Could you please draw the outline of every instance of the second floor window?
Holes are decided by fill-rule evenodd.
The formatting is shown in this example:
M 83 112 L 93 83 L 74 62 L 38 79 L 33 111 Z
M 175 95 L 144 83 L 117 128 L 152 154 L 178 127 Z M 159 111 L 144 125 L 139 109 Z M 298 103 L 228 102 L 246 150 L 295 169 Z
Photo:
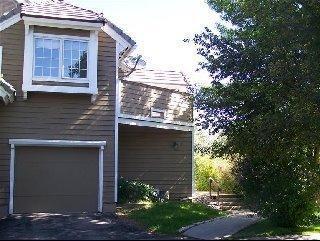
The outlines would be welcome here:
M 36 78 L 48 80 L 63 80 L 68 81 L 68 79 L 77 80 L 86 80 L 88 77 L 88 41 L 69 39 L 57 38 L 35 37 L 34 40 L 34 57 L 35 55 L 34 64 L 34 77 Z

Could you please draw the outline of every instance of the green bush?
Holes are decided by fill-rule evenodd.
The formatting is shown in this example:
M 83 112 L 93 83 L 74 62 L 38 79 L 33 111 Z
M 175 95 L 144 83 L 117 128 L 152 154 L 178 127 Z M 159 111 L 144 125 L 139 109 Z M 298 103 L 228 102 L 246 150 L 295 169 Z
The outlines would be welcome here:
M 121 177 L 119 181 L 118 198 L 118 202 L 121 203 L 136 203 L 140 201 L 155 201 L 157 198 L 157 192 L 155 188 L 151 186 L 138 181 L 133 181 L 125 180 L 125 179 Z
M 239 189 L 235 178 L 231 172 L 231 166 L 228 160 L 220 158 L 212 158 L 209 154 L 204 154 L 196 153 L 195 158 L 195 173 L 196 189 L 199 191 L 209 191 L 209 178 L 212 178 L 219 186 L 222 191 L 227 193 L 231 193 L 238 192 Z
M 268 160 L 261 158 L 248 158 L 237 161 L 237 165 L 236 169 L 238 174 L 238 179 L 244 191 L 246 199 L 255 206 L 264 217 L 268 218 L 274 223 L 283 227 L 295 227 L 306 223 L 315 219 L 314 214 L 317 204 L 317 196 L 319 192 L 320 178 L 320 167 L 313 159 L 302 151 L 289 153 L 288 149 L 288 155 L 282 154 L 280 160 L 279 156 L 270 156 Z

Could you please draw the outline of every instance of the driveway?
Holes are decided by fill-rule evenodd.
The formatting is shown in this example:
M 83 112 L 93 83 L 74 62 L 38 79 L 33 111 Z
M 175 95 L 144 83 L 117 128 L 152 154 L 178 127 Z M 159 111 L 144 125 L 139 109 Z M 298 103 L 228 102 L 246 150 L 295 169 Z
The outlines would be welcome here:
M 14 240 L 19 239 L 46 239 L 55 240 L 59 239 L 86 240 L 109 240 L 120 239 L 122 240 L 143 239 L 164 240 L 169 238 L 167 237 L 148 233 L 129 223 L 114 216 L 96 215 L 85 215 L 87 214 L 75 215 L 49 214 L 34 214 L 30 215 L 16 215 L 0 220 L 0 239 L 10 239 Z

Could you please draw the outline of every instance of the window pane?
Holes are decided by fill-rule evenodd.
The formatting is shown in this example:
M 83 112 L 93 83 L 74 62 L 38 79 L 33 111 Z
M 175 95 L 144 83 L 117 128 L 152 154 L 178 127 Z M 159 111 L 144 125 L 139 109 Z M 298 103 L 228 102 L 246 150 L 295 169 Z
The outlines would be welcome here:
M 72 41 L 72 50 L 76 50 L 79 51 L 79 43 L 80 45 L 79 41 Z
M 69 68 L 64 68 L 64 77 L 68 78 L 72 77 L 71 73 L 71 69 Z
M 58 77 L 59 75 L 59 68 L 51 68 L 51 76 L 54 77 Z
M 43 48 L 36 48 L 35 52 L 35 56 L 38 57 L 43 57 L 44 53 Z
M 72 59 L 72 68 L 77 68 L 78 70 L 79 66 L 79 60 L 78 59 L 74 59 L 73 61 Z
M 59 59 L 59 49 L 53 49 L 52 52 L 52 59 Z
M 34 72 L 35 76 L 40 77 L 42 76 L 42 67 L 36 67 L 35 70 L 35 74 Z
M 72 59 L 79 59 L 79 51 L 77 50 L 75 51 L 74 49 L 72 52 Z
M 43 65 L 42 66 L 50 68 L 48 67 L 51 67 L 51 59 L 49 58 L 43 58 Z
M 67 50 L 71 50 L 72 48 L 72 42 L 68 40 L 64 41 L 64 49 Z
M 51 67 L 55 68 L 59 68 L 59 60 L 57 59 L 53 59 L 51 62 Z
M 48 57 L 51 58 L 52 41 L 53 40 L 45 39 L 44 41 L 44 57 Z
M 78 69 L 73 69 L 73 78 L 79 78 L 80 74 Z
M 71 68 L 71 59 L 65 59 L 64 62 L 64 67 L 67 68 Z
M 43 76 L 48 77 L 50 77 L 50 68 L 43 68 Z
M 87 78 L 87 70 L 80 70 L 80 78 Z
M 86 51 L 87 49 L 88 43 L 84 42 L 80 42 L 80 51 Z
M 35 65 L 37 67 L 42 67 L 43 65 L 43 58 L 36 58 Z
M 39 38 L 36 38 L 35 41 L 35 47 L 38 48 L 43 48 L 43 39 Z
M 44 51 L 44 57 L 49 58 L 51 58 L 51 49 L 49 49 L 45 48 Z
M 58 40 L 53 40 L 52 43 L 52 49 L 55 50 L 59 50 L 60 48 L 60 41 Z
M 71 59 L 71 50 L 65 50 L 64 53 L 64 58 L 67 59 Z

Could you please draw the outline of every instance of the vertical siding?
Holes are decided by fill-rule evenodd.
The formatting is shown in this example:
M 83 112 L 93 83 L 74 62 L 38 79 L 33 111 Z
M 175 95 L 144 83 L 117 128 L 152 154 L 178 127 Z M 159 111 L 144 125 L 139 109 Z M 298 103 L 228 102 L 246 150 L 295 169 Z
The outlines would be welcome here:
M 152 86 L 146 84 L 138 83 L 122 80 L 121 105 L 121 113 L 126 114 L 138 116 L 150 117 L 151 112 L 151 108 L 166 110 L 167 115 L 166 119 L 171 121 L 175 121 L 192 122 L 193 116 L 193 107 L 191 99 L 189 94 L 173 90 Z
M 140 127 L 120 125 L 119 134 L 119 168 L 120 176 L 130 180 L 138 180 L 154 186 L 161 190 L 170 191 L 170 198 L 177 199 L 187 197 L 192 195 L 192 132 L 187 132 Z M 179 143 L 179 147 L 176 151 L 173 147 L 174 142 Z
M 28 93 L 28 100 L 23 100 L 22 86 L 24 39 L 24 25 L 22 21 L 0 33 L 0 46 L 3 46 L 3 72 L 5 80 L 12 84 L 17 89 L 17 100 L 12 104 L 8 106 L 0 106 L 0 211 L 2 215 L 7 213 L 9 197 L 9 171 L 10 149 L 8 142 L 11 138 L 42 139 L 85 140 L 107 141 L 107 146 L 104 157 L 104 206 L 109 209 L 110 205 L 114 205 L 114 131 L 115 109 L 116 49 L 116 45 L 115 41 L 105 34 L 101 32 L 99 36 L 98 79 L 99 94 L 96 102 L 91 104 L 91 96 L 87 95 L 73 94 Z M 29 59 L 25 61 L 33 61 Z

